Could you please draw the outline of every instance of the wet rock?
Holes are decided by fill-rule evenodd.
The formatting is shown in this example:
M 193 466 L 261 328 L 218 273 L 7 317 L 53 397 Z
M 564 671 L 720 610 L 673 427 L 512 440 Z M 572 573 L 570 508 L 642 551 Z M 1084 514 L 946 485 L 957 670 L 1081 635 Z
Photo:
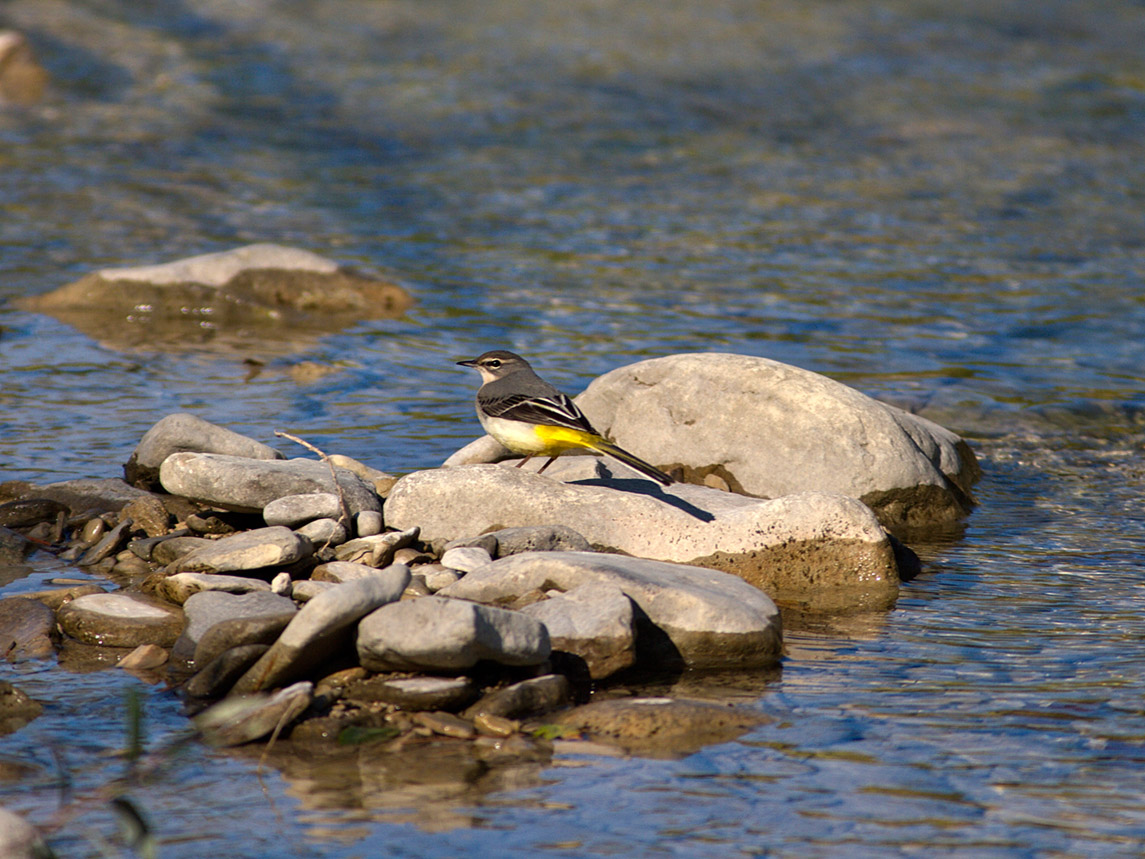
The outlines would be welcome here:
M 340 487 L 352 514 L 362 510 L 381 510 L 381 501 L 372 488 L 351 472 L 336 468 L 337 488 L 328 465 L 315 460 L 301 459 L 269 461 L 206 453 L 174 453 L 165 460 L 160 469 L 160 480 L 166 491 L 209 504 L 240 512 L 261 513 L 269 503 L 285 496 L 336 491 Z
M 341 504 L 337 495 L 329 492 L 319 492 L 280 497 L 267 504 L 263 511 L 263 517 L 267 525 L 280 525 L 292 528 L 319 519 L 337 519 L 342 515 Z
M 603 553 L 549 552 L 517 554 L 475 570 L 441 592 L 444 596 L 502 605 L 535 591 L 560 590 L 566 592 L 591 584 L 612 586 L 623 592 L 637 608 L 637 654 L 641 662 L 658 667 L 683 666 L 701 668 L 773 665 L 780 657 L 781 639 L 779 610 L 767 595 L 738 578 L 718 571 Z
M 12 566 L 19 565 L 35 548 L 34 544 L 18 532 L 8 528 L 0 526 L 0 566 Z
M 51 499 L 35 497 L 10 501 L 0 504 L 0 527 L 12 529 L 28 528 L 43 522 L 55 523 L 60 515 L 68 516 L 69 510 L 66 505 Z
M 487 694 L 463 713 L 464 717 L 472 720 L 491 717 L 518 718 L 554 710 L 568 703 L 571 697 L 571 690 L 568 680 L 562 675 L 550 674 L 526 680 Z
M 125 478 L 132 485 L 150 489 L 158 488 L 160 467 L 165 459 L 172 454 L 181 452 L 212 453 L 254 459 L 271 460 L 284 459 L 283 454 L 265 444 L 187 413 L 174 413 L 162 418 L 144 434 L 124 468 Z
M 80 566 L 94 566 L 118 551 L 126 542 L 128 536 L 133 526 L 132 519 L 126 518 L 103 536 L 98 543 L 90 548 L 76 563 Z
M 574 654 L 584 659 L 592 679 L 602 679 L 634 665 L 636 657 L 633 604 L 620 588 L 612 584 L 590 583 L 526 606 L 521 611 L 543 623 L 548 629 L 553 649 Z
M 559 518 L 585 536 L 595 548 L 634 556 L 729 571 L 785 602 L 836 610 L 885 608 L 894 603 L 899 583 L 895 553 L 889 537 L 867 506 L 847 496 L 807 493 L 770 500 L 753 499 L 700 486 L 675 485 L 665 490 L 646 480 L 594 480 L 590 483 L 568 484 L 511 467 L 482 465 L 418 472 L 405 476 L 395 485 L 386 505 L 387 522 L 396 527 L 421 526 L 421 540 L 438 546 L 459 532 L 492 529 L 502 524 L 543 524 Z M 605 467 L 589 457 L 569 457 L 597 470 Z
M 667 698 L 629 698 L 594 702 L 557 715 L 553 718 L 552 723 L 586 733 L 594 739 L 618 743 L 629 750 L 660 755 L 676 755 L 692 753 L 706 745 L 732 740 L 753 728 L 769 721 L 764 715 L 747 710 L 709 702 Z
M 172 647 L 184 627 L 183 613 L 176 607 L 142 595 L 121 593 L 92 594 L 79 597 L 62 606 L 56 616 L 61 629 L 69 636 L 87 644 L 115 647 L 133 647 L 150 643 L 165 647 Z
M 223 537 L 179 558 L 170 565 L 174 570 L 188 572 L 223 573 L 235 571 L 250 571 L 289 565 L 309 555 L 314 550 L 310 541 L 287 528 L 280 526 L 274 526 Z
M 454 712 L 461 709 L 473 701 L 477 694 L 477 687 L 471 679 L 466 677 L 436 677 L 420 676 L 407 678 L 374 677 L 350 684 L 343 695 L 347 700 L 368 702 L 379 701 L 407 710 L 436 710 Z
M 376 572 L 372 575 L 340 584 L 316 596 L 306 603 L 271 648 L 237 683 L 234 691 L 240 694 L 271 688 L 291 682 L 317 668 L 344 644 L 352 640 L 354 625 L 362 618 L 381 606 L 399 599 L 411 575 L 407 567 L 395 565 Z
M 83 478 L 39 486 L 15 481 L 0 485 L 6 496 L 34 497 L 53 500 L 65 505 L 75 514 L 90 511 L 97 513 L 117 512 L 134 500 L 144 497 L 150 497 L 150 493 L 131 486 L 119 479 L 99 479 Z
M 412 304 L 412 296 L 400 286 L 360 274 L 304 250 L 269 244 L 257 244 L 158 265 L 102 270 L 46 294 L 19 300 L 21 309 L 47 313 L 117 348 L 159 347 L 174 349 L 182 344 L 251 350 L 257 346 L 273 352 L 324 331 L 334 331 L 363 318 L 397 318 Z M 200 322 L 208 315 L 213 325 L 208 337 Z
M 54 655 L 54 639 L 56 628 L 55 614 L 52 609 L 37 600 L 24 597 L 0 598 L 0 657 L 13 661 L 45 658 Z
M 59 588 L 54 588 L 25 593 L 21 595 L 22 598 L 35 600 L 42 603 L 55 612 L 63 605 L 81 596 L 103 593 L 105 589 L 95 583 Z
M 735 491 L 771 498 L 810 491 L 844 495 L 865 501 L 890 525 L 918 526 L 961 519 L 969 511 L 971 485 L 980 473 L 975 457 L 962 438 L 934 423 L 878 401 L 824 376 L 765 358 L 728 354 L 677 354 L 616 369 L 594 380 L 576 401 L 595 426 L 625 448 L 653 463 L 683 465 L 688 479 L 699 483 L 710 472 L 721 476 Z
M 121 519 L 129 519 L 133 522 L 136 529 L 142 529 L 150 538 L 165 535 L 170 529 L 171 515 L 161 501 L 154 496 L 140 497 L 126 505 L 120 513 Z
M 248 625 L 238 625 L 225 628 L 215 636 L 223 639 L 206 658 L 211 658 L 229 647 L 258 641 L 253 636 L 270 628 L 275 630 L 275 634 L 294 618 L 298 610 L 291 599 L 267 592 L 254 592 L 243 594 L 233 594 L 221 591 L 204 591 L 190 596 L 184 604 L 183 609 L 186 619 L 186 627 L 173 647 L 172 658 L 182 662 L 192 661 L 199 652 L 199 645 L 214 627 L 228 621 L 241 621 Z
M 348 534 L 346 528 L 335 519 L 326 518 L 313 520 L 298 528 L 296 532 L 310 541 L 314 546 L 338 545 L 343 543 L 347 540 Z
M 40 100 L 49 81 L 49 75 L 36 58 L 33 49 L 24 35 L 14 30 L 0 30 L 0 107 L 5 104 L 28 105 Z
M 442 555 L 441 563 L 444 567 L 464 573 L 491 562 L 492 558 L 487 550 L 481 547 L 471 546 L 469 547 L 459 547 L 446 550 Z
M 339 583 L 365 577 L 377 572 L 377 568 L 365 564 L 339 561 L 333 561 L 316 566 L 311 573 L 311 581 Z
M 119 660 L 117 667 L 130 671 L 152 671 L 166 664 L 169 654 L 167 650 L 157 645 L 143 643 Z
M 476 731 L 472 723 L 464 720 L 452 714 L 443 712 L 414 712 L 412 718 L 414 723 L 438 735 L 466 740 L 473 739 L 476 735 Z
M 226 650 L 204 664 L 202 668 L 193 675 L 181 688 L 189 697 L 211 699 L 225 696 L 237 680 L 257 662 L 269 649 L 269 644 L 248 644 L 234 647 Z
M 398 550 L 409 546 L 418 538 L 419 530 L 416 525 L 404 531 L 391 531 L 370 537 L 364 537 L 349 541 L 336 548 L 335 553 L 337 560 L 364 564 L 379 568 L 389 565 L 393 560 L 394 555 Z
M 362 666 L 373 671 L 412 670 L 439 671 L 467 670 L 483 659 L 507 665 L 538 665 L 548 657 L 550 649 L 549 635 L 541 623 L 520 613 L 463 601 L 426 596 L 384 606 L 363 619 L 358 628 L 357 647 Z
M 309 707 L 312 699 L 313 683 L 302 681 L 271 694 L 255 694 L 230 698 L 215 705 L 196 716 L 193 721 L 208 743 L 218 746 L 233 746 L 257 740 L 287 727 Z
M 194 594 L 206 591 L 222 591 L 233 594 L 239 594 L 260 591 L 270 591 L 270 586 L 266 581 L 240 576 L 232 576 L 197 573 L 179 573 L 166 577 L 160 584 L 159 589 L 160 595 L 175 603 L 182 605 Z

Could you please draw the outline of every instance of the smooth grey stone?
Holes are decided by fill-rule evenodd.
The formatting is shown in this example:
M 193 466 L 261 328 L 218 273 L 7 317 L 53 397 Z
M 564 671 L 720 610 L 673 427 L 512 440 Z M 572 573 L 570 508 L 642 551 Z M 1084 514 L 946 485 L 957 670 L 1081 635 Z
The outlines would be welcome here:
M 328 545 L 338 545 L 344 543 L 348 536 L 346 528 L 334 519 L 325 518 L 311 521 L 296 529 L 296 533 L 305 537 L 317 546 Z
M 825 376 L 765 358 L 721 353 L 668 355 L 618 368 L 594 380 L 575 401 L 597 428 L 625 448 L 654 463 L 682 465 L 700 479 L 719 463 L 719 474 L 737 491 L 769 499 L 809 491 L 846 495 L 874 506 L 889 525 L 919 525 L 963 519 L 970 507 L 970 487 L 979 474 L 978 462 L 965 442 L 954 433 L 930 421 L 881 402 Z
M 463 713 L 464 717 L 472 720 L 481 717 L 517 718 L 552 711 L 567 703 L 571 697 L 571 690 L 568 680 L 562 675 L 550 674 L 526 680 L 487 694 Z
M 781 656 L 781 622 L 777 606 L 766 594 L 735 576 L 719 571 L 604 553 L 542 552 L 512 555 L 474 571 L 441 591 L 439 595 L 501 605 L 533 592 L 556 589 L 567 592 L 586 585 L 603 584 L 619 588 L 635 605 L 648 624 L 638 630 L 638 656 L 652 667 L 686 666 L 695 668 L 746 667 L 775 664 Z
M 164 535 L 136 539 L 131 541 L 127 547 L 130 551 L 142 560 L 151 561 L 156 547 L 165 542 L 190 536 L 191 532 L 187 529 L 180 529 Z M 178 554 L 173 552 L 171 557 L 167 561 L 159 563 L 169 563 Z M 187 551 L 191 551 L 192 546 L 188 546 Z
M 178 608 L 140 594 L 131 594 L 119 592 L 81 596 L 62 606 L 56 614 L 61 628 L 66 634 L 83 643 L 113 647 L 136 647 L 142 644 L 156 644 L 162 647 L 171 647 L 179 636 L 184 626 L 184 614 Z
M 312 599 L 320 594 L 337 586 L 339 583 L 325 581 L 303 580 L 292 582 L 291 591 L 291 597 L 296 601 L 302 603 L 308 602 Z
M 298 611 L 291 599 L 264 591 L 241 594 L 232 594 L 220 591 L 205 591 L 190 596 L 184 604 L 183 609 L 188 624 L 172 650 L 172 658 L 184 662 L 192 660 L 202 639 L 217 623 L 238 619 L 253 619 L 270 623 L 269 618 L 289 622 Z
M 195 662 L 205 666 L 195 673 L 182 687 L 186 694 L 195 698 L 218 698 L 224 696 L 238 679 L 269 649 L 269 644 L 247 644 L 233 647 L 222 652 L 206 663 Z
M 261 513 L 269 503 L 284 496 L 324 492 L 335 493 L 340 487 L 352 515 L 361 510 L 381 510 L 381 501 L 372 488 L 353 473 L 342 469 L 334 469 L 337 476 L 337 487 L 329 467 L 323 462 L 306 459 L 293 459 L 282 461 L 266 461 L 206 453 L 174 453 L 164 461 L 159 472 L 163 487 L 171 493 L 239 512 Z
M 211 625 L 200 637 L 194 649 L 193 661 L 196 666 L 204 666 L 213 660 L 220 654 L 232 648 L 254 644 L 269 646 L 273 643 L 297 613 L 296 611 L 282 611 L 281 613 L 256 616 L 242 616 L 220 621 Z
M 319 519 L 338 519 L 342 512 L 340 502 L 336 494 L 329 492 L 318 492 L 304 494 L 284 496 L 271 501 L 263 510 L 263 517 L 267 525 L 281 525 L 291 528 Z
M 456 570 L 447 568 L 439 564 L 418 566 L 418 572 L 424 579 L 427 589 L 431 593 L 435 593 L 459 580 L 461 576 Z
M 416 670 L 433 671 L 453 671 L 469 669 L 482 659 L 509 665 L 538 665 L 546 660 L 550 652 L 549 636 L 543 624 L 521 613 L 465 601 L 426 596 L 384 606 L 363 619 L 358 627 L 357 647 L 362 666 L 372 671 Z
M 304 680 L 271 694 L 254 694 L 228 698 L 214 705 L 196 716 L 193 721 L 208 743 L 218 746 L 232 746 L 254 741 L 270 734 L 280 727 L 286 727 L 309 707 L 313 696 L 313 684 Z
M 444 552 L 441 559 L 441 563 L 444 567 L 465 573 L 491 562 L 492 558 L 486 549 L 476 546 L 451 548 Z
M 0 653 L 9 661 L 46 658 L 54 654 L 53 640 L 56 635 L 56 619 L 53 610 L 38 600 L 25 597 L 0 598 Z
M 647 480 L 595 480 L 590 483 L 569 484 L 511 467 L 477 465 L 411 473 L 398 481 L 386 502 L 386 521 L 396 527 L 420 526 L 420 539 L 435 546 L 443 544 L 459 532 L 492 530 L 498 527 L 547 524 L 559 517 L 601 551 L 730 571 L 779 599 L 822 610 L 873 610 L 892 606 L 899 590 L 898 564 L 892 542 L 872 511 L 861 502 L 847 496 L 806 493 L 770 500 L 753 499 L 701 486 L 675 484 L 666 490 Z M 589 457 L 569 457 L 595 469 L 604 467 Z
M 80 566 L 92 566 L 117 552 L 126 539 L 134 523 L 129 517 L 120 522 L 110 531 L 105 534 L 96 545 L 90 548 L 76 563 Z
M 173 453 L 184 452 L 216 453 L 247 458 L 272 460 L 285 458 L 280 452 L 260 442 L 187 413 L 174 413 L 162 418 L 144 434 L 124 468 L 127 481 L 136 485 L 157 486 L 160 468 L 164 460 Z
M 498 544 L 497 537 L 491 533 L 486 533 L 474 537 L 454 539 L 444 544 L 443 551 L 448 551 L 454 548 L 477 547 L 484 549 L 491 557 L 496 557 L 498 553 Z
M 50 499 L 65 505 L 74 513 L 89 511 L 96 513 L 117 512 L 131 502 L 142 497 L 150 497 L 151 493 L 133 486 L 118 478 L 81 478 L 28 488 L 37 498 Z
M 184 604 L 191 595 L 204 591 L 223 591 L 228 593 L 237 594 L 259 591 L 270 591 L 270 586 L 265 581 L 241 576 L 232 576 L 198 573 L 178 573 L 164 578 L 158 588 L 162 596 L 179 605 Z
M 543 623 L 548 629 L 553 649 L 574 654 L 584 659 L 592 679 L 602 679 L 633 665 L 636 660 L 633 602 L 615 584 L 589 583 L 526 606 L 521 611 Z
M 383 517 L 380 511 L 363 510 L 358 512 L 354 517 L 355 525 L 354 531 L 357 537 L 368 537 L 377 535 L 382 533 L 384 526 Z
M 352 640 L 353 626 L 364 616 L 381 606 L 399 599 L 410 577 L 410 569 L 401 565 L 394 565 L 369 576 L 336 585 L 309 600 L 276 641 L 269 652 L 239 680 L 234 689 L 234 693 L 243 694 L 275 687 L 291 682 L 317 668 L 345 643 Z
M 311 554 L 314 548 L 309 540 L 282 526 L 274 526 L 240 533 L 214 540 L 173 562 L 171 566 L 174 571 L 218 573 L 248 570 L 259 570 L 270 567 L 289 565 Z

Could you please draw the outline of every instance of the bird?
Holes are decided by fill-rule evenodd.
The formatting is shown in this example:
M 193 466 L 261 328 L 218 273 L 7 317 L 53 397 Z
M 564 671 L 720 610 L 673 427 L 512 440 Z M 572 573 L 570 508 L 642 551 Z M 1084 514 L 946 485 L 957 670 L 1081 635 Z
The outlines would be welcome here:
M 537 472 L 541 473 L 561 454 L 571 450 L 582 449 L 614 458 L 664 486 L 677 482 L 674 478 L 607 439 L 595 429 L 584 414 L 569 397 L 541 378 L 523 357 L 505 350 L 492 350 L 470 360 L 457 361 L 458 365 L 475 369 L 480 373 L 483 383 L 476 396 L 476 413 L 486 432 L 511 452 L 524 457 L 517 468 L 535 456 L 544 455 L 550 457 Z

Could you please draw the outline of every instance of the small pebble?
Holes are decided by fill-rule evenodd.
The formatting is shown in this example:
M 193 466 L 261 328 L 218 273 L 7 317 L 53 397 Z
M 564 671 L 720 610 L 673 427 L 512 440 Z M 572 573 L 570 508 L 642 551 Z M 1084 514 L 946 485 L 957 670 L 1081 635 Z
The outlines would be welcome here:
M 449 549 L 442 555 L 441 562 L 445 567 L 462 572 L 469 572 L 492 562 L 491 554 L 484 548 L 476 546 L 467 546 Z
M 300 534 L 306 537 L 317 546 L 325 544 L 338 545 L 345 542 L 348 536 L 346 529 L 336 519 L 322 518 L 311 521 L 296 529 L 296 533 Z
M 90 544 L 94 544 L 101 539 L 106 530 L 106 524 L 102 518 L 95 518 L 90 520 L 84 525 L 79 538 L 84 542 Z
M 435 560 L 433 556 L 412 547 L 405 547 L 395 552 L 394 558 L 393 562 L 405 564 L 409 566 L 431 563 Z
M 427 588 L 430 592 L 434 593 L 458 581 L 462 577 L 457 571 L 437 564 L 420 567 L 418 573 L 423 576 Z
M 271 582 L 271 591 L 279 595 L 290 596 L 292 593 L 293 584 L 289 573 L 284 571 L 275 575 Z

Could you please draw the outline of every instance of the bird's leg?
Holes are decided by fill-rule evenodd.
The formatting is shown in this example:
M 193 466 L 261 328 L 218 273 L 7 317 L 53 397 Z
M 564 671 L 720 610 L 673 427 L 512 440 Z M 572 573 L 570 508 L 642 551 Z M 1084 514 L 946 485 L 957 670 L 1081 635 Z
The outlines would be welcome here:
M 557 456 L 552 456 L 545 462 L 537 472 L 537 474 L 543 473 L 546 468 L 554 462 L 557 458 Z
M 531 459 L 533 455 L 526 455 L 522 460 L 517 463 L 516 468 L 520 468 Z

